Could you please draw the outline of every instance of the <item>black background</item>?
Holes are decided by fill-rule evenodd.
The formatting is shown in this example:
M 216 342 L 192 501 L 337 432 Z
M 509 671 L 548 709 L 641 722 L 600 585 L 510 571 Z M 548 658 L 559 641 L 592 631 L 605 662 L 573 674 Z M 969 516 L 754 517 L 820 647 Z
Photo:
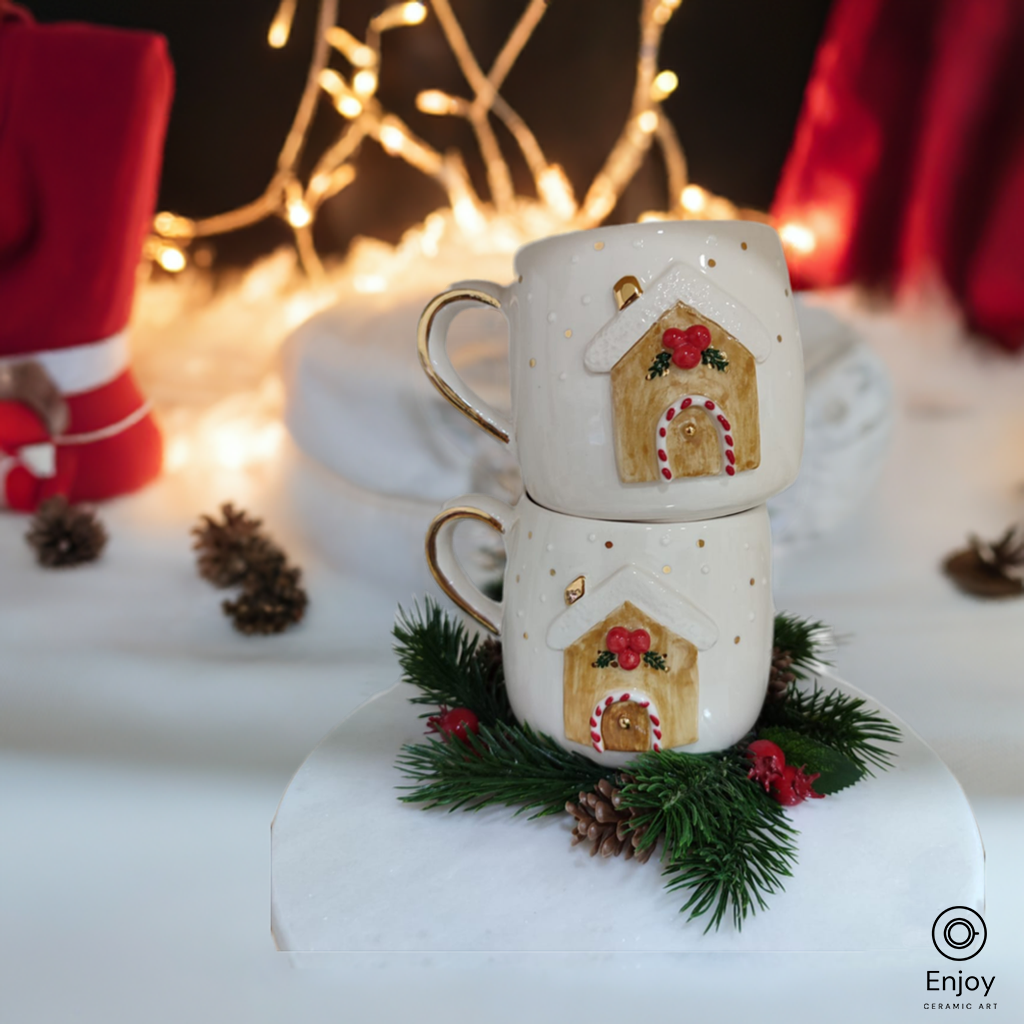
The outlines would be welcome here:
M 290 41 L 282 51 L 270 48 L 265 38 L 278 0 L 29 0 L 27 5 L 39 21 L 78 20 L 155 30 L 168 38 L 178 81 L 167 144 L 159 208 L 197 217 L 219 212 L 255 198 L 265 188 L 296 106 L 307 70 L 317 8 L 315 0 L 300 0 Z M 788 148 L 814 54 L 827 14 L 830 0 L 684 0 L 665 32 L 660 66 L 677 72 L 681 84 L 665 105 L 686 149 L 692 180 L 745 205 L 767 208 Z M 549 158 L 562 164 L 581 195 L 621 129 L 630 104 L 636 48 L 639 0 L 554 0 L 502 89 L 503 95 L 531 126 Z M 359 155 L 357 181 L 328 204 L 316 223 L 316 243 L 324 252 L 341 252 L 355 234 L 369 234 L 392 241 L 446 198 L 433 183 L 368 141 Z M 433 15 L 421 25 L 389 31 L 384 38 L 380 100 L 438 148 L 458 147 L 465 155 L 478 190 L 486 192 L 483 172 L 469 127 L 458 119 L 429 117 L 414 109 L 415 93 L 429 87 L 470 95 Z M 487 69 L 525 5 L 522 0 L 452 0 L 479 63 Z M 219 262 L 246 262 L 289 237 L 283 224 L 272 222 L 216 240 Z M 654 155 L 633 181 L 611 219 L 630 220 L 643 210 L 664 206 L 664 172 Z M 381 0 L 340 0 L 338 23 L 360 38 L 370 17 L 387 5 Z M 324 101 L 315 120 L 309 152 L 315 157 L 337 129 L 340 117 Z M 530 178 L 509 135 L 497 128 L 520 191 L 531 192 Z M 336 56 L 334 65 L 347 74 L 345 62 Z

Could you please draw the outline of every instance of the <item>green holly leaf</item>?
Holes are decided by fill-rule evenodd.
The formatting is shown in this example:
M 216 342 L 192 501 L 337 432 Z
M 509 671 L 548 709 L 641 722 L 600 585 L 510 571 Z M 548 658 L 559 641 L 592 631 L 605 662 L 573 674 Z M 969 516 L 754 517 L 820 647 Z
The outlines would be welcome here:
M 812 784 L 815 791 L 824 795 L 834 794 L 858 782 L 865 773 L 859 766 L 844 754 L 837 750 L 794 730 L 783 727 L 768 727 L 759 731 L 758 738 L 768 740 L 778 745 L 784 752 L 787 763 L 799 767 L 804 766 L 808 774 L 820 773 L 820 777 Z
M 659 377 L 667 373 L 671 364 L 672 354 L 669 350 L 662 350 L 657 355 L 648 370 L 646 378 L 649 380 L 655 377 Z
M 609 667 L 618 667 L 615 654 L 607 650 L 603 650 L 598 653 L 597 659 L 592 666 L 601 669 Z
M 664 654 L 652 651 L 648 651 L 643 653 L 643 662 L 648 666 L 657 670 L 668 671 L 667 663 Z
M 709 365 L 719 371 L 724 372 L 729 364 L 721 351 L 716 348 L 710 346 L 702 351 L 701 356 L 703 365 Z

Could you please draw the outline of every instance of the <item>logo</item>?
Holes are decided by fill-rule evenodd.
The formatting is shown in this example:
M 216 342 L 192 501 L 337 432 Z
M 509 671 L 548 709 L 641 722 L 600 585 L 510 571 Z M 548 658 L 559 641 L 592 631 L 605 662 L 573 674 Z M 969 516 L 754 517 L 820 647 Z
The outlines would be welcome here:
M 981 951 L 987 939 L 987 928 L 980 914 L 967 907 L 955 906 L 946 909 L 936 918 L 932 928 L 932 941 L 937 951 L 948 960 L 961 961 L 971 959 Z

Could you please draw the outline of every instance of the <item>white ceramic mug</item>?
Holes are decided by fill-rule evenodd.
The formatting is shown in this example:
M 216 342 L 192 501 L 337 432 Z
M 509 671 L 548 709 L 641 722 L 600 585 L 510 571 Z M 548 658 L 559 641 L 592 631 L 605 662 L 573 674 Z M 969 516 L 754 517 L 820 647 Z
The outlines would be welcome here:
M 765 506 L 710 520 L 663 524 L 590 520 L 551 512 L 523 496 L 514 508 L 481 494 L 452 500 L 433 520 L 426 541 L 428 563 L 439 585 L 459 606 L 502 638 L 507 691 L 516 717 L 551 736 L 567 748 L 618 766 L 645 749 L 721 750 L 739 740 L 755 722 L 764 700 L 770 667 L 773 630 L 770 529 Z M 485 597 L 466 576 L 452 549 L 454 525 L 464 518 L 483 521 L 503 534 L 507 555 L 502 602 Z
M 804 409 L 802 353 L 787 269 L 777 233 L 756 222 L 693 222 L 636 223 L 556 236 L 523 247 L 515 258 L 517 281 L 506 288 L 487 281 L 465 282 L 434 298 L 421 316 L 418 341 L 421 361 L 430 379 L 447 399 L 497 439 L 516 448 L 527 493 L 541 505 L 572 515 L 617 520 L 676 521 L 725 515 L 761 504 L 795 480 L 802 451 Z M 474 303 L 499 309 L 508 320 L 512 416 L 507 418 L 474 393 L 457 374 L 444 351 L 448 327 L 456 314 Z

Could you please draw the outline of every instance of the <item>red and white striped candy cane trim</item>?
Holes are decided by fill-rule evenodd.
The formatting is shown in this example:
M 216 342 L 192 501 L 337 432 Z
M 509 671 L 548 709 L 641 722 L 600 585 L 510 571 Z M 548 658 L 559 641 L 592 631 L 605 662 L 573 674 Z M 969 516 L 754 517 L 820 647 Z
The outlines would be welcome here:
M 601 716 L 615 703 L 633 700 L 648 711 L 648 715 L 651 725 L 652 750 L 660 751 L 660 741 L 662 737 L 660 718 L 655 705 L 645 693 L 634 690 L 628 691 L 613 691 L 607 694 L 596 706 L 589 721 L 592 746 L 599 753 L 605 752 L 601 727 Z
M 666 410 L 658 422 L 656 436 L 656 448 L 661 474 L 665 480 L 670 480 L 674 477 L 668 465 L 667 438 L 668 425 L 676 415 L 690 408 L 704 410 L 717 430 L 722 452 L 723 467 L 727 475 L 731 476 L 735 474 L 735 463 L 734 442 L 731 432 L 731 425 L 724 412 L 715 402 L 702 395 L 688 395 L 676 399 Z

